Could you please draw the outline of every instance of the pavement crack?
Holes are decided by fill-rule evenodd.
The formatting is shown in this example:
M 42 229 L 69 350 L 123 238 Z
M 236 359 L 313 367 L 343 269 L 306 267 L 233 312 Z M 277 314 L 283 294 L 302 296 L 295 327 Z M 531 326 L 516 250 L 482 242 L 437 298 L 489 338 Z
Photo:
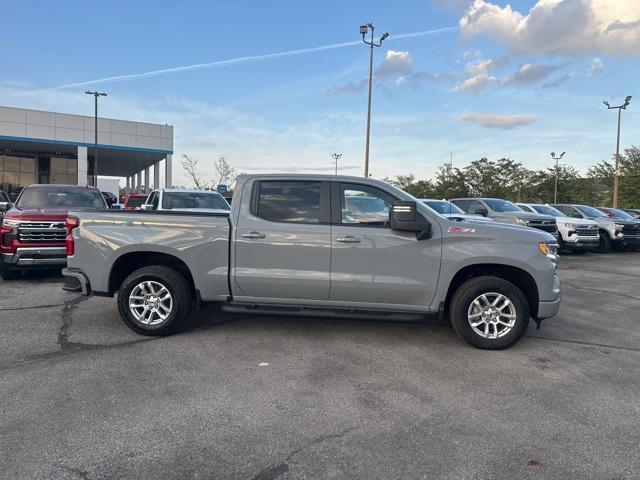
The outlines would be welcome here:
M 49 304 L 32 306 L 20 307 L 16 307 L 0 308 L 0 312 L 7 311 L 18 311 L 36 309 L 43 309 L 63 307 L 65 306 L 66 302 L 65 303 L 53 304 Z
M 58 464 L 54 464 L 58 467 L 70 473 L 71 473 L 77 477 L 84 480 L 90 480 L 90 477 L 88 472 L 79 468 L 75 467 L 71 467 L 64 465 Z
M 284 461 L 272 465 L 260 471 L 258 474 L 251 478 L 251 480 L 274 480 L 278 478 L 289 471 L 288 461 L 289 463 L 293 457 L 312 447 L 324 442 L 338 439 L 343 437 L 355 429 L 357 427 L 351 427 L 338 433 L 321 435 L 315 438 L 298 448 L 290 452 L 287 456 Z
M 606 344 L 568 339 L 562 339 L 550 337 L 540 336 L 529 336 L 526 338 L 544 340 L 578 345 L 589 346 L 625 351 L 640 352 L 640 348 L 636 347 L 629 347 Z
M 79 304 L 91 298 L 87 296 L 79 296 L 65 302 L 64 302 L 61 314 L 62 323 L 57 336 L 57 343 L 63 351 L 74 347 L 73 343 L 69 342 L 70 330 L 73 322 L 72 313 L 78 308 Z

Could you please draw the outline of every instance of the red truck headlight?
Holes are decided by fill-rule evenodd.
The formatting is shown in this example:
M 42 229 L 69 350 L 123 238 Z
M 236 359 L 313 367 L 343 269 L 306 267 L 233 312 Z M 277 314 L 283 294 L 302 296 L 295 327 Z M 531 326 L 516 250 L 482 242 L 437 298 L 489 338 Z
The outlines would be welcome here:
M 73 230 L 79 226 L 80 222 L 78 218 L 73 216 L 68 216 L 65 222 L 66 232 L 65 242 L 66 254 L 69 258 L 69 256 L 73 256 L 75 252 L 75 248 L 74 239 L 72 234 Z

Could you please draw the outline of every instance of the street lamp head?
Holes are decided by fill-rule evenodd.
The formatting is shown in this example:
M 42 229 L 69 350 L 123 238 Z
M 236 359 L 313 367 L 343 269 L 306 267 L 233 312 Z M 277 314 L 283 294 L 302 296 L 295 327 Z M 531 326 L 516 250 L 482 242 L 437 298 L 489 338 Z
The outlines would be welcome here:
M 561 153 L 560 158 L 562 158 L 565 154 L 567 152 L 562 152 L 562 155 Z
M 608 107 L 610 107 L 610 106 L 609 102 L 605 100 L 604 102 L 603 100 L 603 104 Z
M 389 33 L 387 32 L 383 34 L 380 39 L 380 43 L 381 45 L 383 41 L 387 38 L 388 38 L 389 34 Z
M 553 158 L 555 158 L 555 152 L 551 152 L 552 159 Z
M 625 103 L 627 103 L 627 104 L 631 101 L 632 97 L 633 96 L 627 96 L 625 99 Z
M 368 25 L 361 25 L 360 28 L 360 32 L 362 35 L 366 35 L 368 32 Z

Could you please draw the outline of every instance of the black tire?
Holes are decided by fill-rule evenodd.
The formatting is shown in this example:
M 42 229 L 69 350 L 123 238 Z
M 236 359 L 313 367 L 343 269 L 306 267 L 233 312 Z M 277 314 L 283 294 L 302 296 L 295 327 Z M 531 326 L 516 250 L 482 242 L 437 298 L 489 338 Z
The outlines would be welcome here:
M 151 266 L 141 268 L 133 272 L 124 280 L 118 295 L 118 309 L 121 317 L 127 326 L 137 333 L 149 336 L 168 336 L 183 330 L 191 324 L 193 305 L 193 294 L 191 286 L 184 276 L 173 268 L 162 266 Z M 129 305 L 129 298 L 133 290 L 143 282 L 149 281 L 157 283 L 165 287 L 172 296 L 172 307 L 166 319 L 155 325 L 148 325 L 137 319 Z
M 600 230 L 599 235 L 600 236 L 599 245 L 597 251 L 601 253 L 606 253 L 611 251 L 612 249 L 612 243 L 609 237 L 609 236 L 608 232 Z
M 529 323 L 530 315 L 529 306 L 526 298 L 522 291 L 514 284 L 502 278 L 491 276 L 484 276 L 468 280 L 457 289 L 452 298 L 449 311 L 452 325 L 457 334 L 476 348 L 493 350 L 504 349 L 518 342 L 526 331 Z M 495 338 L 485 338 L 470 325 L 469 310 L 474 300 L 485 294 L 489 295 L 494 293 L 502 295 L 510 301 L 515 313 L 515 321 L 512 327 L 504 334 Z M 498 334 L 498 328 L 504 329 L 505 327 L 496 324 L 488 330 L 491 334 L 491 328 L 495 328 L 494 332 Z
M 6 281 L 10 280 L 14 280 L 20 278 L 21 274 L 21 270 L 17 270 L 9 269 L 5 264 L 0 262 L 0 278 L 1 278 Z

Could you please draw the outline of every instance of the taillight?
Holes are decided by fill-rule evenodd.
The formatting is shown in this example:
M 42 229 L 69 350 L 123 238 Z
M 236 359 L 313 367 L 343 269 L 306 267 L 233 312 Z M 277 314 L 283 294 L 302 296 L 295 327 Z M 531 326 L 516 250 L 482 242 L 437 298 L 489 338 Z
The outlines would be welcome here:
M 78 218 L 73 216 L 68 216 L 65 222 L 66 232 L 65 244 L 66 250 L 66 256 L 73 256 L 75 252 L 75 248 L 74 239 L 72 233 L 74 229 L 78 227 L 80 222 Z

